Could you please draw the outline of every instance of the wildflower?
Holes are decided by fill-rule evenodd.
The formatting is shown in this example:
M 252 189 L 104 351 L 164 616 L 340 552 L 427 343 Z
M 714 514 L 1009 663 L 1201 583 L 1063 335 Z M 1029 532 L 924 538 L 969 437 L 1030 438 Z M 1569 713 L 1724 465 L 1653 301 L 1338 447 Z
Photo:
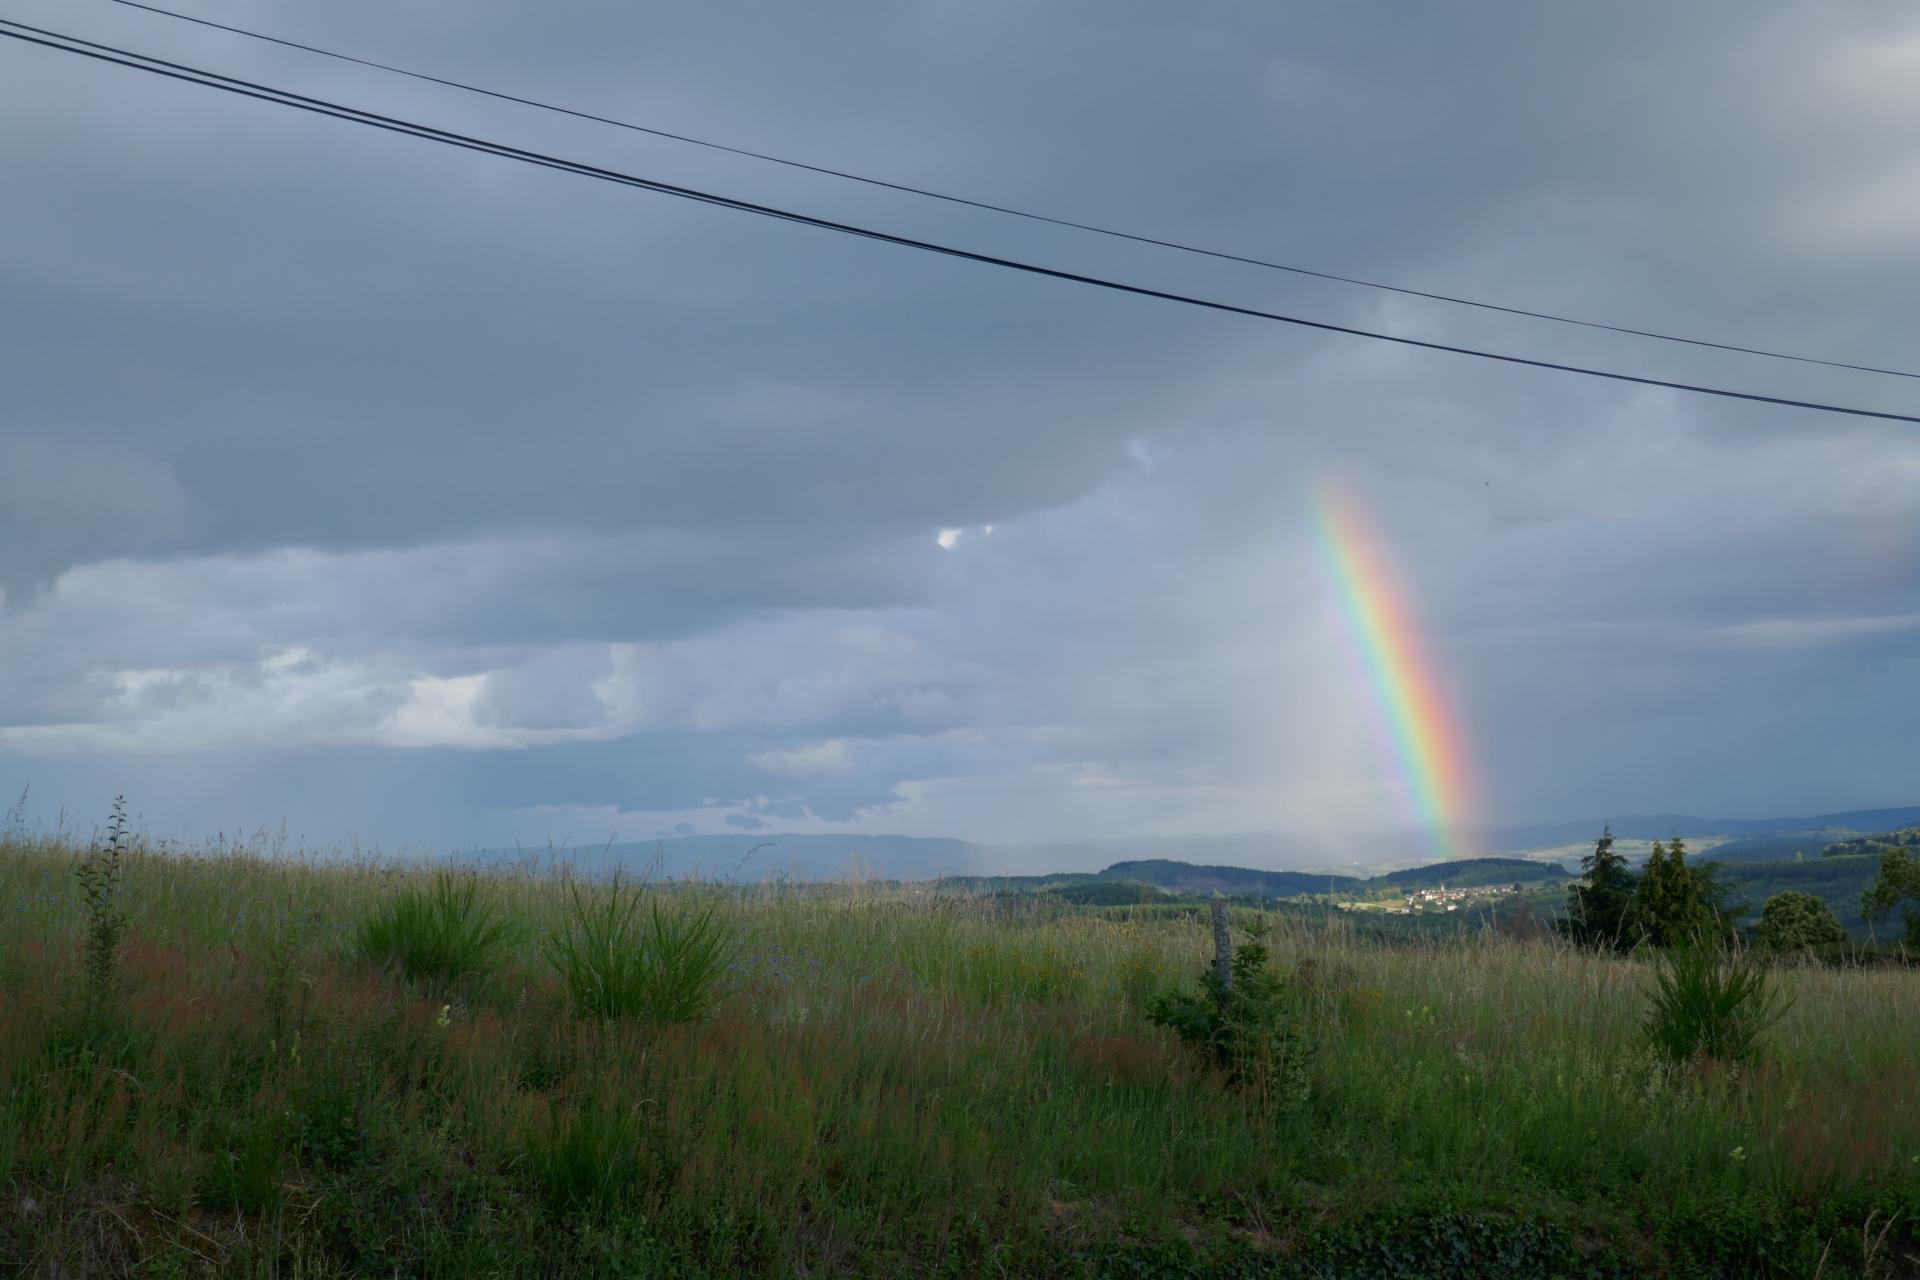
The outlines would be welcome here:
M 1746 1153 L 1743 1145 L 1737 1146 L 1729 1153 L 1731 1159 L 1737 1162 L 1743 1162 L 1746 1158 Z
M 444 1004 L 436 1020 L 437 1027 L 445 1028 L 450 1025 L 451 1004 Z

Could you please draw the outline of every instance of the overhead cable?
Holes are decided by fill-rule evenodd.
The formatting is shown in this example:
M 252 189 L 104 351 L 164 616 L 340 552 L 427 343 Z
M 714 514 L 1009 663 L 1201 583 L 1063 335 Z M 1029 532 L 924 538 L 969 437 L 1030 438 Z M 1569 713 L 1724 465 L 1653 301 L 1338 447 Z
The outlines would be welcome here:
M 553 156 L 208 71 L 0 18 L 0 36 L 114 65 L 387 131 L 706 204 L 1042 277 L 1268 321 L 1526 367 L 1717 397 L 1867 418 L 1920 424 L 1920 416 L 1643 376 L 1444 343 L 1285 314 L 1044 266 L 810 215 Z
M 110 0 L 122 6 L 321 56 L 537 109 L 829 177 L 1125 241 L 1307 277 L 1487 311 L 1637 337 L 1766 358 L 1918 380 L 1918 372 L 1797 354 L 1616 324 L 1386 283 L 1082 222 L 803 161 L 572 108 L 340 52 L 134 0 Z

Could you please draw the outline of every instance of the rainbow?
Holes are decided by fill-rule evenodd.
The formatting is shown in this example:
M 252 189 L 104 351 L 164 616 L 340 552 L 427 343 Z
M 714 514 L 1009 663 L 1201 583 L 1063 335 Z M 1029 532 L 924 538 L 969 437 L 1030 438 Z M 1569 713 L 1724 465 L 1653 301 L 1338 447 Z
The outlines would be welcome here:
M 1405 604 L 1407 598 L 1356 505 L 1336 487 L 1323 481 L 1316 494 L 1316 532 L 1327 570 L 1340 598 L 1395 755 L 1401 767 L 1412 806 L 1443 858 L 1465 856 L 1458 843 L 1464 825 L 1476 815 L 1476 795 L 1464 732 L 1423 652 Z

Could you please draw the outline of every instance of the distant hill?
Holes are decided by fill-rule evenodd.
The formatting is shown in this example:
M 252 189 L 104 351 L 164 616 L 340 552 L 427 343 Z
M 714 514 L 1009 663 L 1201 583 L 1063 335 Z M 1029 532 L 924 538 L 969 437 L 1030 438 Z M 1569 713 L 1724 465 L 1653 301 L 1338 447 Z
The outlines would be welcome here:
M 1333 848 L 1276 833 L 1088 841 L 1048 846 L 988 846 L 958 839 L 881 835 L 742 833 L 668 836 L 658 840 L 568 846 L 558 851 L 489 849 L 463 859 L 488 865 L 568 863 L 586 874 L 641 874 L 653 867 L 665 878 L 700 877 L 756 882 L 767 879 L 828 880 L 863 877 L 893 880 L 941 880 L 954 889 L 1027 889 L 1092 879 L 1135 879 L 1180 892 L 1282 897 L 1349 892 L 1368 881 L 1371 869 L 1415 862 L 1425 839 L 1416 832 L 1359 834 Z M 1766 863 L 1818 857 L 1827 849 L 1875 833 L 1920 828 L 1920 806 L 1770 819 L 1707 819 L 1678 814 L 1625 816 L 1611 820 L 1615 836 L 1627 841 L 1688 837 L 1735 837 L 1698 854 L 1731 864 Z M 1470 846 L 1493 854 L 1551 850 L 1570 861 L 1569 850 L 1590 846 L 1607 821 L 1598 819 L 1471 832 Z M 1394 871 L 1384 885 L 1471 884 L 1463 875 L 1536 883 L 1555 874 L 1550 864 L 1492 856 Z M 1306 872 L 1307 865 L 1339 869 Z
M 1857 936 L 1864 933 L 1865 923 L 1861 913 L 1861 896 L 1878 874 L 1878 857 L 1859 854 L 1772 862 L 1731 862 L 1723 864 L 1716 878 L 1728 888 L 1728 901 L 1747 907 L 1747 919 L 1755 918 L 1768 897 L 1786 890 L 1796 890 L 1817 896 L 1831 908 L 1844 927 Z
M 1290 871 L 1268 871 L 1234 866 L 1198 865 L 1166 859 L 1115 862 L 1099 873 L 1101 879 L 1134 880 L 1178 892 L 1283 897 L 1349 891 L 1365 882 L 1361 877 Z
M 486 850 L 471 860 L 496 866 L 525 862 L 542 867 L 561 862 L 583 875 L 641 875 L 650 872 L 664 878 L 730 879 L 749 884 L 769 879 L 832 880 L 860 877 L 921 880 L 975 872 L 982 864 L 985 847 L 957 839 L 876 835 L 746 834 L 678 836 L 652 841 L 579 846 L 555 850 Z
M 1628 815 L 1617 818 L 1498 828 L 1475 834 L 1482 847 L 1496 851 L 1550 848 L 1591 841 L 1609 824 L 1616 837 L 1627 840 L 1665 839 L 1676 834 L 1687 837 L 1711 835 L 1752 837 L 1789 835 L 1810 832 L 1858 834 L 1920 825 L 1920 806 L 1873 810 L 1846 811 L 1801 817 L 1758 819 L 1705 818 L 1682 814 Z
M 1524 859 L 1497 857 L 1448 861 L 1395 871 L 1368 879 L 1364 883 L 1370 886 L 1429 887 L 1444 885 L 1463 888 L 1512 883 L 1563 882 L 1571 878 L 1567 870 L 1559 865 Z
M 1822 857 L 1878 856 L 1889 851 L 1920 849 L 1920 826 L 1859 837 L 1831 844 L 1822 851 Z

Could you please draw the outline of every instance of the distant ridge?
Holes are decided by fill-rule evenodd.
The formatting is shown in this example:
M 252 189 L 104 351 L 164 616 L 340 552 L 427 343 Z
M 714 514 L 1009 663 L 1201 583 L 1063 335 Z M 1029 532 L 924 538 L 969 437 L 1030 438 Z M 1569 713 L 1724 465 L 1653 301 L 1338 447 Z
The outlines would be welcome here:
M 1370 877 L 1285 871 L 1265 871 L 1227 866 L 1199 866 L 1172 860 L 1143 860 L 1114 863 L 1098 874 L 1100 879 L 1137 881 L 1180 892 L 1214 892 L 1279 897 L 1345 892 L 1380 887 L 1410 888 L 1446 885 L 1465 888 L 1497 884 L 1567 880 L 1569 873 L 1556 864 L 1513 858 L 1459 859 L 1405 869 Z
M 1269 871 L 1238 867 L 1196 865 L 1168 859 L 1122 861 L 1112 864 L 1098 874 L 1101 879 L 1132 880 L 1187 892 L 1217 891 L 1229 894 L 1248 894 L 1271 897 L 1287 897 L 1349 890 L 1365 882 L 1362 878 L 1348 875 L 1284 871 Z
M 1617 838 L 1632 840 L 1663 839 L 1676 835 L 1687 837 L 1710 835 L 1742 836 L 1781 835 L 1818 831 L 1879 832 L 1920 825 L 1920 807 L 1846 811 L 1808 816 L 1761 819 L 1710 819 L 1682 814 L 1627 815 L 1615 818 L 1488 829 L 1477 836 L 1482 845 L 1492 851 L 1535 849 L 1591 841 L 1608 825 Z
M 1042 845 L 990 846 L 953 838 L 888 835 L 762 832 L 666 835 L 656 840 L 481 851 L 467 860 L 489 865 L 566 863 L 587 874 L 641 874 L 658 861 L 658 874 L 673 878 L 689 876 L 757 882 L 768 879 L 829 880 L 862 877 L 897 880 L 968 879 L 1023 879 L 1043 874 L 1090 879 L 1134 879 L 1157 884 L 1156 876 L 1176 876 L 1199 892 L 1245 893 L 1276 897 L 1337 892 L 1365 882 L 1374 867 L 1405 868 L 1384 874 L 1390 884 L 1454 883 L 1463 875 L 1500 875 L 1520 881 L 1557 871 L 1555 863 L 1496 856 L 1529 852 L 1571 863 L 1574 849 L 1590 846 L 1606 825 L 1622 840 L 1720 837 L 1754 845 L 1750 853 L 1735 844 L 1726 853 L 1735 859 L 1817 854 L 1827 843 L 1920 825 L 1920 806 L 1761 819 L 1707 819 L 1685 814 L 1644 814 L 1468 832 L 1467 841 L 1486 857 L 1414 866 L 1426 841 L 1418 832 L 1355 833 L 1332 852 L 1321 842 L 1277 832 L 1097 840 Z M 1786 855 L 1776 852 L 1777 839 L 1794 838 Z

